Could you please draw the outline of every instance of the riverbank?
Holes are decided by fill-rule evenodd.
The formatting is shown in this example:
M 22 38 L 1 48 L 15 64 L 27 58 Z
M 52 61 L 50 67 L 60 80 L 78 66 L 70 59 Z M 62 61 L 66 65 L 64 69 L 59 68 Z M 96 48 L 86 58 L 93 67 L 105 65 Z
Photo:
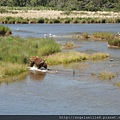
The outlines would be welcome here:
M 43 10 L 8 10 L 7 12 L 1 13 L 0 14 L 0 15 L 1 18 L 0 23 L 8 24 L 7 23 L 15 24 L 19 23 L 23 24 L 36 23 L 120 23 L 120 12 L 111 12 L 99 11 L 95 12 L 87 11 L 67 11 Z
M 5 14 L 1 13 L 0 12 L 0 17 L 9 17 L 7 16 L 16 17 L 31 18 L 41 18 L 39 17 L 45 18 L 49 18 L 47 19 L 54 18 L 59 18 L 57 17 L 63 18 L 67 18 L 65 17 L 72 18 L 90 18 L 88 17 L 93 18 L 119 18 L 120 14 L 120 12 L 114 12 L 98 11 L 94 12 L 88 11 L 66 11 L 50 10 L 8 10 L 8 12 L 3 13 Z
M 0 82 L 6 81 L 7 80 L 12 76 L 11 80 L 12 79 L 13 80 L 14 76 L 17 75 L 27 72 L 27 67 L 29 64 L 29 60 L 30 56 L 38 56 L 44 58 L 48 65 L 63 64 L 65 64 L 78 61 L 93 60 L 97 60 L 109 57 L 109 55 L 110 54 L 97 52 L 98 53 L 89 54 L 81 52 L 62 52 L 61 49 L 61 44 L 59 44 L 56 42 L 51 38 L 35 38 L 31 37 L 27 38 L 21 38 L 17 36 L 4 36 L 6 37 L 1 37 L 0 52 L 0 58 L 1 62 L 0 63 L 2 67 L 1 66 L 0 72 L 1 70 L 0 79 L 1 79 Z

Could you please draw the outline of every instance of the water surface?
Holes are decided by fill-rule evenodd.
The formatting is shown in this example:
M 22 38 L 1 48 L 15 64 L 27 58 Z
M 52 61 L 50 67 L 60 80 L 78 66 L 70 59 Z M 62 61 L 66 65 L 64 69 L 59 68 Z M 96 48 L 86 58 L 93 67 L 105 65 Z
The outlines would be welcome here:
M 109 71 L 120 74 L 120 49 L 111 49 L 107 47 L 107 42 L 85 41 L 67 38 L 61 37 L 69 34 L 74 34 L 82 32 L 86 32 L 91 33 L 95 31 L 104 31 L 116 33 L 120 30 L 120 24 L 24 24 L 26 25 L 20 24 L 7 24 L 12 30 L 14 35 L 18 35 L 21 37 L 26 37 L 30 36 L 37 37 L 44 37 L 44 34 L 49 34 L 58 36 L 62 36 L 59 38 L 54 38 L 57 42 L 64 43 L 67 41 L 71 41 L 75 43 L 74 44 L 79 46 L 79 47 L 71 50 L 76 50 L 82 52 L 90 53 L 97 52 L 106 52 L 110 54 L 110 57 L 104 60 L 100 61 L 92 61 L 78 62 L 67 65 L 48 66 L 50 69 L 58 71 L 54 74 L 49 73 L 45 74 L 41 74 L 37 72 L 28 72 L 28 75 L 24 79 L 15 81 L 9 84 L 3 83 L 0 86 L 0 114 L 3 115 L 31 115 L 29 114 L 36 115 L 120 115 L 120 88 L 113 85 L 116 82 L 120 82 L 120 77 L 118 76 L 111 80 L 101 80 L 91 75 L 93 73 L 98 73 L 101 71 Z M 110 67 L 111 63 L 115 66 Z M 114 61 L 110 61 L 111 58 Z M 73 72 L 74 69 L 75 75 Z

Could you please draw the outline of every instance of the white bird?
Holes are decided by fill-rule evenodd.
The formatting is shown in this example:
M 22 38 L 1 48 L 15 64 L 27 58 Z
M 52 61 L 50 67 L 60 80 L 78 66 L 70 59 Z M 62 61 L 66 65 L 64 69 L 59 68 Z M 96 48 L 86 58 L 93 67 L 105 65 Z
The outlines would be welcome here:
M 45 39 L 47 36 L 47 34 L 44 34 Z
M 16 29 L 19 30 L 19 28 Z

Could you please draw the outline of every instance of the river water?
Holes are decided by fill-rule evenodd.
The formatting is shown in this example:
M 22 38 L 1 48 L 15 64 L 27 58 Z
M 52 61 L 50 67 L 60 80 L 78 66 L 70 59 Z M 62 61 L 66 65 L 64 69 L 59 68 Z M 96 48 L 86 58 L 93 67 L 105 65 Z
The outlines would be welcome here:
M 72 41 L 76 45 L 80 47 L 71 50 L 90 53 L 97 52 L 105 52 L 110 54 L 110 57 L 104 60 L 100 61 L 89 61 L 74 63 L 67 65 L 48 66 L 49 68 L 57 71 L 57 73 L 51 74 L 53 73 L 42 74 L 35 72 L 28 72 L 28 75 L 23 78 L 25 79 L 15 81 L 8 84 L 4 83 L 0 84 L 0 114 L 3 115 L 120 115 L 120 88 L 113 84 L 120 81 L 120 49 L 111 49 L 107 47 L 107 42 L 103 42 L 97 41 L 98 42 L 87 40 L 89 41 L 85 41 L 69 38 L 64 37 L 62 36 L 86 32 L 91 33 L 96 31 L 100 31 L 116 33 L 120 30 L 120 24 L 23 24 L 6 24 L 6 26 L 10 27 L 14 35 L 18 35 L 22 37 L 26 37 L 30 36 L 37 37 L 44 37 L 45 34 L 55 36 L 60 36 L 58 37 L 54 37 L 55 40 L 60 43 L 64 43 L 67 41 Z M 102 71 L 108 71 L 112 72 L 117 73 L 117 77 L 116 77 L 111 80 L 101 80 L 96 77 L 91 75 Z M 113 67 L 110 66 L 112 63 Z M 75 71 L 73 74 L 73 70 Z M 110 60 L 113 59 L 113 61 Z

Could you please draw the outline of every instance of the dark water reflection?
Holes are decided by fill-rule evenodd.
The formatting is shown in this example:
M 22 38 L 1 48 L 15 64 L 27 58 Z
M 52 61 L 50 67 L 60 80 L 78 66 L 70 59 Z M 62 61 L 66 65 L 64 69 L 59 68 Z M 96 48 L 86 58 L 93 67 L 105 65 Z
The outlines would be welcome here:
M 73 41 L 75 45 L 77 45 L 80 47 L 73 49 L 82 52 L 90 53 L 97 52 L 106 52 L 110 54 L 110 57 L 104 60 L 100 61 L 92 61 L 78 62 L 67 65 L 48 66 L 50 69 L 58 71 L 54 73 L 41 74 L 37 72 L 28 72 L 28 74 L 24 80 L 20 81 L 19 80 L 12 83 L 7 84 L 3 83 L 0 86 L 0 115 L 12 114 L 17 115 L 21 114 L 46 115 L 120 115 L 120 88 L 113 85 L 116 82 L 120 82 L 120 76 L 116 77 L 111 80 L 100 80 L 97 78 L 92 76 L 91 73 L 98 73 L 101 71 L 108 71 L 120 74 L 120 49 L 109 49 L 107 46 L 107 42 L 82 41 L 79 40 L 61 37 L 62 38 L 55 38 L 55 40 L 61 43 L 65 43 L 67 41 Z M 39 37 L 43 37 L 47 32 L 47 34 L 51 33 L 52 35 L 63 36 L 67 34 L 73 34 L 77 32 L 88 32 L 90 33 L 94 31 L 106 31 L 115 33 L 120 31 L 120 24 L 61 24 L 40 24 L 22 25 L 16 24 L 14 25 L 8 25 L 13 31 L 13 35 L 19 35 L 22 37 L 30 36 Z M 113 63 L 113 67 L 109 66 Z M 114 61 L 110 61 L 111 58 Z M 19 30 L 16 29 L 19 28 Z

